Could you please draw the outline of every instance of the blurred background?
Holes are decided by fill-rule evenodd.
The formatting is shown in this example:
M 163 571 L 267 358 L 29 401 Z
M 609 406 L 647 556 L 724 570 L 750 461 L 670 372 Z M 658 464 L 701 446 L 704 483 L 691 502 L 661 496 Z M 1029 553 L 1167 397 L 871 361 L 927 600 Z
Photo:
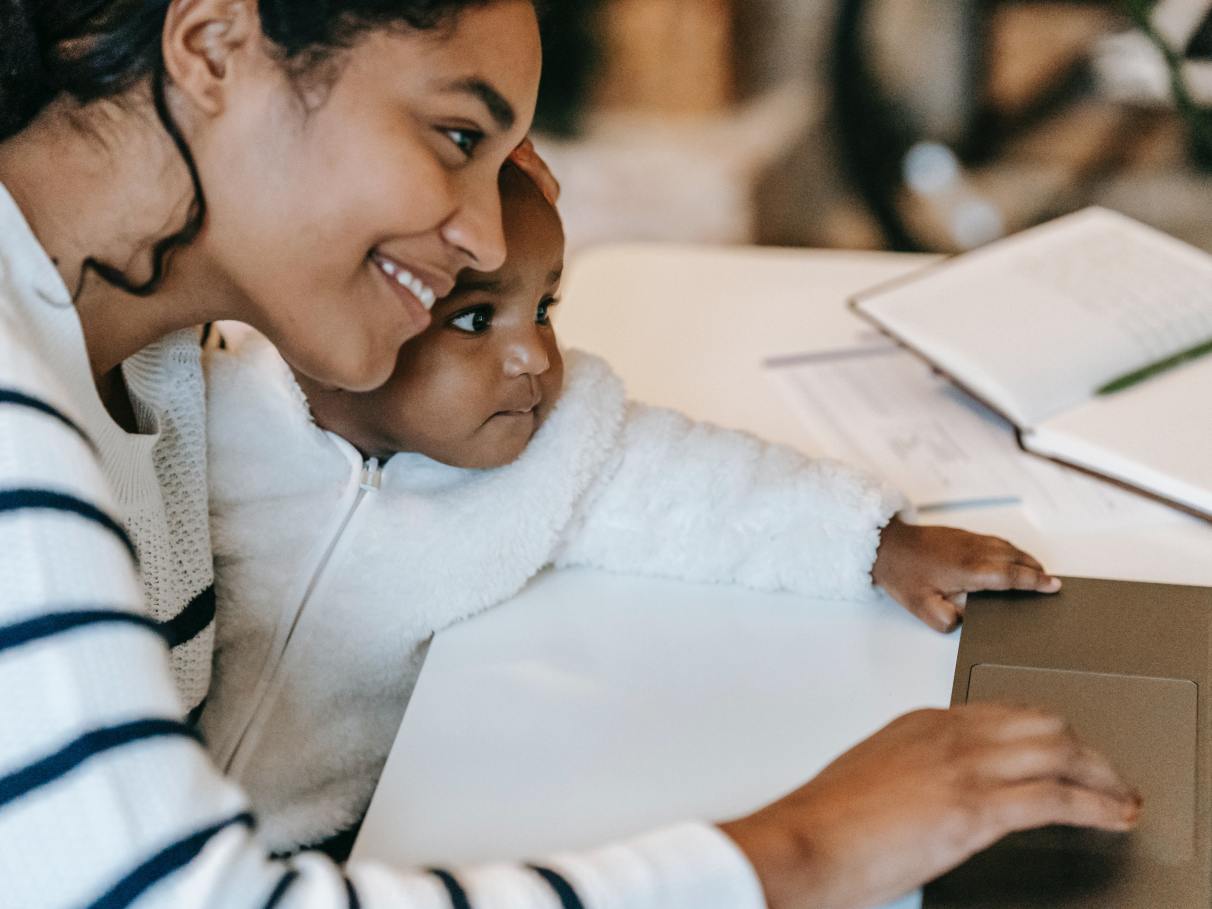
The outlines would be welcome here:
M 1114 208 L 1212 251 L 1212 0 L 589 0 L 553 0 L 545 34 L 546 60 L 537 142 L 564 185 L 562 204 L 571 251 L 610 241 L 652 240 L 956 252 L 1093 203 Z

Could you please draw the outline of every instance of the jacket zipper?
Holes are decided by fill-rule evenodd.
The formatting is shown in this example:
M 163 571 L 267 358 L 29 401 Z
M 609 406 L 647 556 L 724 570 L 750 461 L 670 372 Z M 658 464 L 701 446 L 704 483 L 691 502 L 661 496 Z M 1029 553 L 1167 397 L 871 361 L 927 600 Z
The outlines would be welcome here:
M 235 763 L 252 729 L 256 727 L 275 687 L 275 683 L 301 617 L 308 605 L 344 533 L 364 500 L 381 487 L 382 467 L 377 458 L 370 458 L 362 463 L 357 494 L 327 546 L 307 586 L 298 608 L 293 616 L 290 628 L 282 645 L 275 657 L 273 666 L 262 689 L 260 698 L 247 717 L 246 723 L 240 732 L 225 769 L 229 770 Z
M 381 487 L 382 469 L 378 458 L 371 458 L 363 464 L 362 468 L 358 499 L 355 503 L 353 510 L 357 508 L 364 493 L 376 491 Z

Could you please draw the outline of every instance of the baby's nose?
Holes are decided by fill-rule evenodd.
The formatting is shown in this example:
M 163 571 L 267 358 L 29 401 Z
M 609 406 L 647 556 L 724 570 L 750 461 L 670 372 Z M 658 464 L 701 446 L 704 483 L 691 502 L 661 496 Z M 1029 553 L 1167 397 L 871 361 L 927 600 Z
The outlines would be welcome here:
M 513 377 L 527 374 L 538 375 L 550 368 L 550 359 L 547 353 L 546 347 L 538 337 L 533 335 L 529 337 L 519 339 L 510 345 L 505 361 L 505 371 L 508 376 Z

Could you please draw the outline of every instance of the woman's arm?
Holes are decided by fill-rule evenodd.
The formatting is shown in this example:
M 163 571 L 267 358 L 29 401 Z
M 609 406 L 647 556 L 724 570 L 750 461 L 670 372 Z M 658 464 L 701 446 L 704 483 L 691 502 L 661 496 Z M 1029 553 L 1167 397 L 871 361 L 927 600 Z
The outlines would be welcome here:
M 71 420 L 53 381 L 24 350 L 0 334 L 0 757 L 0 872 L 6 905 L 21 907 L 312 907 L 532 909 L 758 909 L 765 893 L 773 907 L 861 905 L 921 882 L 1011 829 L 1048 822 L 1090 823 L 1115 830 L 1131 823 L 1138 805 L 1101 760 L 1077 748 L 1064 730 L 1027 728 L 1015 712 L 986 717 L 975 737 L 970 713 L 942 713 L 928 726 L 910 717 L 868 741 L 796 794 L 721 831 L 704 825 L 685 825 L 593 852 L 554 857 L 537 869 L 506 863 L 447 872 L 399 872 L 373 866 L 338 867 L 320 855 L 306 854 L 287 864 L 270 860 L 251 835 L 255 821 L 240 790 L 214 770 L 192 728 L 182 722 L 161 631 L 144 613 L 133 548 L 116 521 L 91 445 Z
M 91 444 L 70 416 L 68 400 L 38 362 L 0 330 L 0 689 L 0 869 L 6 907 L 122 906 L 211 907 L 218 909 L 271 906 L 446 908 L 459 906 L 561 909 L 563 881 L 587 908 L 759 907 L 761 890 L 741 852 L 718 829 L 687 824 L 600 850 L 543 860 L 544 871 L 504 863 L 441 873 L 396 871 L 361 865 L 342 870 L 320 855 L 305 855 L 288 864 L 270 860 L 253 836 L 254 821 L 241 790 L 214 769 L 193 728 L 183 722 L 160 627 L 146 616 L 137 574 L 137 554 L 118 522 Z
M 587 565 L 611 570 L 714 583 L 736 583 L 760 590 L 787 590 L 811 595 L 856 598 L 868 596 L 872 590 L 871 572 L 883 528 L 904 502 L 898 494 L 863 473 L 833 461 L 812 459 L 788 447 L 767 443 L 749 435 L 693 421 L 673 411 L 630 403 L 615 464 L 586 498 L 555 559 L 557 565 Z

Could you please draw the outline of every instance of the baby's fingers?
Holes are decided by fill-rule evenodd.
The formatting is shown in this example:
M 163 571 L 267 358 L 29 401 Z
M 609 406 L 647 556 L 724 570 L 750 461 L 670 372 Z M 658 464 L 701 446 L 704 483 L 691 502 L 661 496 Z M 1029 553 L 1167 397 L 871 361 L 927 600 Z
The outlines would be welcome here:
M 985 544 L 983 556 L 974 551 L 972 555 L 974 560 L 998 562 L 1003 561 L 1020 564 L 1036 570 L 1042 574 L 1046 574 L 1044 567 L 1036 558 L 1005 540 L 997 537 L 982 537 L 981 541 Z
M 1000 591 L 1011 590 L 1033 591 L 1047 593 L 1053 593 L 1059 590 L 1061 585 L 1059 580 L 1049 575 L 1040 568 L 1017 562 L 1002 563 L 996 562 L 983 565 L 975 569 L 970 573 L 968 589 Z
M 914 614 L 932 629 L 944 633 L 952 631 L 959 623 L 962 617 L 962 608 L 942 594 L 935 592 L 924 596 L 918 599 L 911 609 Z
M 1044 567 L 1040 562 L 1028 553 L 1015 547 L 1011 544 L 1007 544 L 1010 548 L 1010 560 L 1034 569 L 1042 574 L 1046 574 Z

